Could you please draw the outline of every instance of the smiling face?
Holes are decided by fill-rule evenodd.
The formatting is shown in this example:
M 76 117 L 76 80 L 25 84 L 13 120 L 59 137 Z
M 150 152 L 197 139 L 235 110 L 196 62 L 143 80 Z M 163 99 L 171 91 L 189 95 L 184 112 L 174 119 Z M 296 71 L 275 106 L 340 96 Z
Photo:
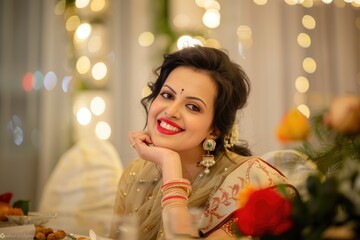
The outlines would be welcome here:
M 211 127 L 214 114 L 214 103 L 217 90 L 214 82 L 209 75 L 201 71 L 196 71 L 189 67 L 178 67 L 170 73 L 157 97 L 153 101 L 149 110 L 148 121 L 148 130 L 154 145 L 171 149 L 178 152 L 191 151 L 195 149 L 201 149 L 203 140 L 211 135 L 215 138 L 215 132 Z

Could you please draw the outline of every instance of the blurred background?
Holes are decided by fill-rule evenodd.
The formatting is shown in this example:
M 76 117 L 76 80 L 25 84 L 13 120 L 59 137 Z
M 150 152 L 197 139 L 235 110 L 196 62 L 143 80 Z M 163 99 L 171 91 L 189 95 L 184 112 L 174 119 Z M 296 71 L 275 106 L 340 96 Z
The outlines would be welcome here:
M 79 140 L 85 138 L 98 138 L 106 140 L 114 145 L 121 159 L 121 164 L 125 167 L 136 155 L 127 140 L 127 131 L 144 128 L 145 114 L 139 100 L 147 92 L 146 83 L 155 79 L 152 71 L 161 61 L 164 53 L 195 44 L 226 49 L 232 60 L 240 64 L 251 78 L 252 92 L 246 109 L 238 114 L 240 138 L 248 141 L 255 155 L 260 155 L 270 151 L 289 147 L 278 142 L 275 133 L 278 123 L 290 108 L 296 107 L 309 117 L 325 109 L 335 96 L 349 92 L 360 94 L 360 0 L 154 0 L 0 0 L 0 193 L 9 191 L 14 193 L 14 198 L 31 200 L 31 210 L 36 210 L 46 182 L 62 155 Z

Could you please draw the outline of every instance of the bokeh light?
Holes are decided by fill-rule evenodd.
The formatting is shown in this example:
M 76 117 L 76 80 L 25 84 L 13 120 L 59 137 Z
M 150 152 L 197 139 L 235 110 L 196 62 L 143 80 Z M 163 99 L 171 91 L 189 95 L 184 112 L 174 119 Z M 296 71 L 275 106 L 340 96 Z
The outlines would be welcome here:
M 72 15 L 74 16 L 69 17 L 66 22 L 65 26 L 67 31 L 71 32 L 76 30 L 79 27 L 80 23 L 80 18 L 76 15 Z
M 308 106 L 304 104 L 300 104 L 297 108 L 298 110 L 308 118 L 310 117 L 310 110 Z
M 104 78 L 106 76 L 107 72 L 107 68 L 106 64 L 102 62 L 99 62 L 95 64 L 92 69 L 92 75 L 95 80 L 100 80 Z
M 73 79 L 73 77 L 71 76 L 64 76 L 63 80 L 62 81 L 62 90 L 66 93 L 68 93 L 70 90 L 71 82 Z
M 49 90 L 49 91 L 54 89 L 56 87 L 57 83 L 57 77 L 55 73 L 51 71 L 47 73 L 46 74 L 44 78 L 44 85 L 45 89 Z
M 75 2 L 75 6 L 78 8 L 83 8 L 87 7 L 90 1 L 91 0 L 76 0 Z
M 304 15 L 302 19 L 302 23 L 305 28 L 308 29 L 314 29 L 316 26 L 316 22 L 314 18 L 312 16 L 308 15 Z
M 23 143 L 24 139 L 24 134 L 21 118 L 14 114 L 9 122 L 8 121 L 7 128 L 10 132 L 13 138 L 13 140 L 16 145 L 20 145 Z
M 22 86 L 24 91 L 29 92 L 32 90 L 33 86 L 33 82 L 35 81 L 35 78 L 33 74 L 34 73 L 28 72 L 24 74 L 22 81 Z
M 220 24 L 220 13 L 216 10 L 212 9 L 208 9 L 204 14 L 202 20 L 205 26 L 212 29 L 217 28 Z
M 91 4 L 90 5 L 90 9 L 95 12 L 99 12 L 104 10 L 105 9 L 107 4 L 106 1 L 107 0 L 92 0 Z
M 149 32 L 144 32 L 140 34 L 138 39 L 139 45 L 143 47 L 147 47 L 153 44 L 155 38 L 153 33 Z
M 309 83 L 308 79 L 302 76 L 301 76 L 297 78 L 295 82 L 295 87 L 298 92 L 303 93 L 307 92 L 309 88 Z
M 191 20 L 189 16 L 185 14 L 177 14 L 173 19 L 173 23 L 175 27 L 180 28 L 184 28 L 188 27 L 191 23 Z
M 182 35 L 177 41 L 177 45 L 178 49 L 182 49 L 186 47 L 192 47 L 198 45 L 203 45 L 200 40 L 193 38 L 192 37 L 187 35 Z
M 91 36 L 88 41 L 88 48 L 89 52 L 94 53 L 99 52 L 101 49 L 103 45 L 103 41 L 101 37 L 97 35 L 93 35 L 95 36 Z
M 313 58 L 308 57 L 304 59 L 303 63 L 303 67 L 304 71 L 306 71 L 308 73 L 313 73 L 315 72 L 317 67 L 316 62 Z
M 311 44 L 311 39 L 309 35 L 305 33 L 300 33 L 297 38 L 297 41 L 299 45 L 300 46 L 304 48 L 308 48 Z
M 258 5 L 265 5 L 267 2 L 267 0 L 254 0 L 254 3 Z
M 89 58 L 87 57 L 89 56 L 82 56 L 77 60 L 76 64 L 76 68 L 77 70 L 80 74 L 84 74 L 87 73 L 90 69 L 91 63 Z
M 100 122 L 96 124 L 95 131 L 96 136 L 101 139 L 105 140 L 109 138 L 111 135 L 111 128 L 109 124 L 108 123 L 104 121 L 100 121 Z
M 77 116 L 77 120 L 80 124 L 84 126 L 89 124 L 91 121 L 92 117 L 91 113 L 89 109 L 85 107 L 81 107 L 78 111 L 76 115 Z
M 203 7 L 208 10 L 208 9 L 217 10 L 215 11 L 220 11 L 221 8 L 219 2 L 215 0 L 208 0 L 204 2 L 204 6 Z
M 88 23 L 83 23 L 77 28 L 76 33 L 75 35 L 77 39 L 82 40 L 86 39 L 90 36 L 92 29 L 90 24 Z
M 43 85 L 43 81 L 44 77 L 42 73 L 39 71 L 35 71 L 34 74 L 33 89 L 37 90 L 41 89 L 41 88 Z
M 106 104 L 104 99 L 98 96 L 92 99 L 90 103 L 90 108 L 93 114 L 97 116 L 103 114 L 106 108 Z

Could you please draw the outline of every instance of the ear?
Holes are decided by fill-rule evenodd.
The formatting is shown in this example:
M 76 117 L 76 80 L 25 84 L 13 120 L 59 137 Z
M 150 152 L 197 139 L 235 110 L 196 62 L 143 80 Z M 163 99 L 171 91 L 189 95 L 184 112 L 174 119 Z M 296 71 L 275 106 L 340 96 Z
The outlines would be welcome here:
M 209 138 L 216 140 L 220 135 L 221 133 L 219 129 L 215 127 L 209 132 Z

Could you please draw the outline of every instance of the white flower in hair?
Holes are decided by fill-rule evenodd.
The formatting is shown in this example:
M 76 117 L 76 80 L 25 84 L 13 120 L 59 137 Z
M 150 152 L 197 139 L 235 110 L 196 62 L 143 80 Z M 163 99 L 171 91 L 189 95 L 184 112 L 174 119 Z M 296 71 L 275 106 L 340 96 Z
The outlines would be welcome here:
M 224 147 L 226 148 L 230 148 L 234 146 L 238 141 L 238 124 L 234 124 L 230 133 L 225 136 L 224 141 Z

